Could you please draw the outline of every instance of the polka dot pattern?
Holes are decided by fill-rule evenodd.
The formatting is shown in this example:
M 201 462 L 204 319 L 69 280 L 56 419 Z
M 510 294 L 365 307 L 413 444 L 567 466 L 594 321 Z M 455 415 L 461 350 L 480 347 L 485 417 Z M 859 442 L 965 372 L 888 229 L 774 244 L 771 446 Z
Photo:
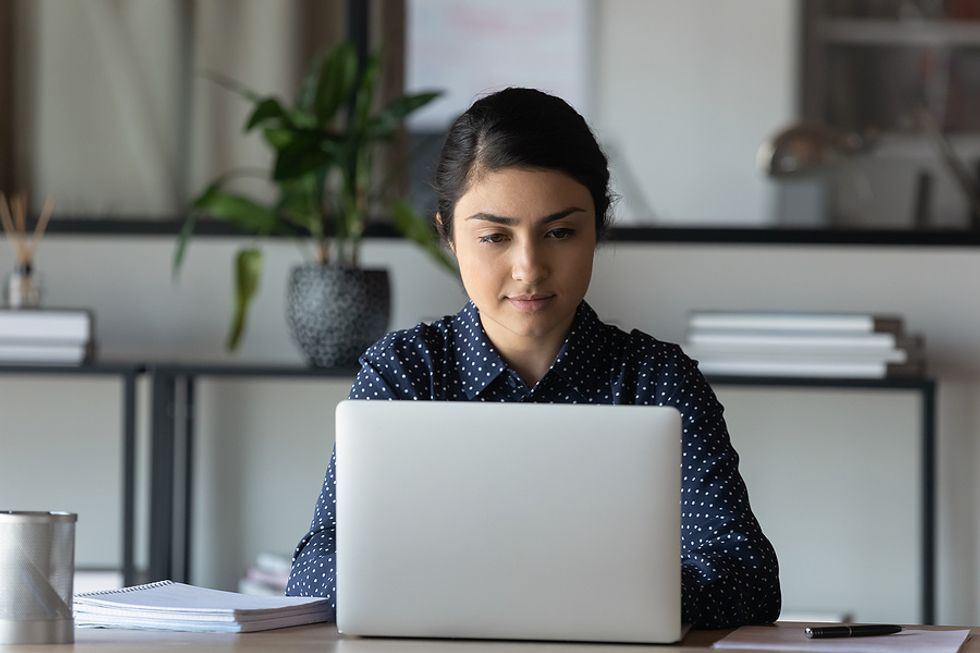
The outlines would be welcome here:
M 675 344 L 663 342 L 636 330 L 629 333 L 601 322 L 585 301 L 580 305 L 571 329 L 549 371 L 532 387 L 528 387 L 517 373 L 508 367 L 483 331 L 477 308 L 470 301 L 457 315 L 387 335 L 366 351 L 360 360 L 362 367 L 351 389 L 349 398 L 369 400 L 436 400 L 663 405 L 676 407 L 682 414 L 682 481 L 681 498 L 682 612 L 684 622 L 700 628 L 717 628 L 775 621 L 779 614 L 781 598 L 776 555 L 750 508 L 747 490 L 738 470 L 738 456 L 730 442 L 722 406 L 693 361 Z M 332 454 L 310 528 L 295 550 L 287 595 L 335 597 L 335 458 Z

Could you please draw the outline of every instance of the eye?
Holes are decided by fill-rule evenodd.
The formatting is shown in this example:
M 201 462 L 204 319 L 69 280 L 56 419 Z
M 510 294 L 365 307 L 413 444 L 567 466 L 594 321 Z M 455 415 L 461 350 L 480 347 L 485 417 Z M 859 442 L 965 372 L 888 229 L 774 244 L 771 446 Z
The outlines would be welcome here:
M 504 238 L 504 235 L 499 233 L 494 233 L 481 236 L 478 239 L 480 243 L 486 243 L 490 244 L 503 242 Z
M 559 228 L 549 231 L 547 235 L 557 240 L 561 240 L 569 238 L 575 234 L 575 230 L 570 228 Z

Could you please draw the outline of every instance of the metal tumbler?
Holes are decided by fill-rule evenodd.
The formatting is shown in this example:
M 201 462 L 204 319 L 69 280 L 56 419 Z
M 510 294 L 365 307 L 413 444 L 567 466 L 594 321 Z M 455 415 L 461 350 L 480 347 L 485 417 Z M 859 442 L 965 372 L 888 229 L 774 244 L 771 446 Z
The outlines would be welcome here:
M 74 639 L 74 626 L 72 600 L 76 514 L 63 512 L 0 511 L 0 644 L 45 644 L 72 643 Z

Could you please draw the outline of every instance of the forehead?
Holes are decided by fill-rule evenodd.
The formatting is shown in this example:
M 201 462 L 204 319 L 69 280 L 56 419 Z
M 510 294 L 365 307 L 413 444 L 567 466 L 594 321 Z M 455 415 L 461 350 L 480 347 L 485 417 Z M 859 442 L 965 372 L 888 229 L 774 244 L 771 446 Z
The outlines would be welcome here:
M 564 172 L 554 170 L 509 167 L 496 170 L 479 172 L 473 176 L 466 191 L 457 202 L 455 214 L 457 218 L 463 219 L 476 212 L 484 212 L 509 217 L 520 218 L 525 217 L 536 218 L 573 206 L 578 206 L 591 212 L 593 208 L 591 194 L 585 186 Z

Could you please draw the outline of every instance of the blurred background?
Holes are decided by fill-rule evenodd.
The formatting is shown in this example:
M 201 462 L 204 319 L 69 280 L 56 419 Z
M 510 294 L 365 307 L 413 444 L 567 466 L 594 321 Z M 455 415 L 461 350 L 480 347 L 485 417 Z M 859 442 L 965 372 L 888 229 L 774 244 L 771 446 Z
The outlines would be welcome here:
M 406 92 L 441 89 L 442 96 L 413 115 L 378 165 L 387 181 L 425 215 L 434 204 L 428 182 L 447 126 L 480 94 L 507 86 L 534 86 L 563 96 L 588 119 L 610 160 L 618 201 L 614 207 L 616 231 L 599 250 L 589 301 L 606 321 L 682 343 L 689 311 L 701 309 L 827 311 L 898 315 L 928 342 L 928 370 L 937 383 L 937 622 L 980 623 L 980 488 L 973 478 L 980 465 L 980 325 L 977 188 L 980 147 L 980 3 L 964 0 L 371 0 L 0 0 L 0 190 L 26 193 L 32 221 L 48 196 L 57 204 L 35 264 L 44 281 L 44 305 L 93 310 L 101 361 L 302 365 L 283 318 L 288 269 L 312 254 L 293 239 L 252 236 L 203 218 L 178 279 L 171 273 L 175 241 L 193 198 L 227 170 L 268 170 L 272 156 L 258 133 L 242 133 L 252 106 L 213 78 L 228 78 L 259 93 L 295 97 L 311 58 L 357 33 L 368 48 L 383 47 L 378 103 Z M 864 389 L 719 388 L 754 506 L 782 559 L 785 607 L 789 613 L 903 622 L 921 621 L 921 401 L 916 391 L 883 394 Z M 351 379 L 201 378 L 196 387 L 191 582 L 232 590 L 261 553 L 287 557 L 307 526 L 333 442 L 332 406 L 346 395 Z M 102 584 L 119 583 L 122 489 L 119 382 L 111 377 L 42 375 L 19 370 L 0 377 L 0 508 L 77 510 L 78 564 Z M 392 330 L 457 311 L 465 300 L 460 284 L 387 226 L 391 217 L 378 205 L 363 250 L 363 265 L 388 268 L 392 279 Z M 225 352 L 222 340 L 233 301 L 232 255 L 242 245 L 262 245 L 265 270 L 239 351 Z M 136 565 L 147 566 L 150 473 L 159 464 L 148 442 L 155 397 L 147 377 L 137 383 Z M 260 173 L 234 182 L 243 193 L 270 199 L 276 190 Z M 0 240 L 0 273 L 14 268 L 14 251 Z
M 481 93 L 508 85 L 540 86 L 565 98 L 586 116 L 611 159 L 620 200 L 616 214 L 621 225 L 961 229 L 971 226 L 969 204 L 941 160 L 916 111 L 928 110 L 972 171 L 980 160 L 980 26 L 977 6 L 968 0 L 767 1 L 704 3 L 579 0 L 469 2 L 408 0 L 374 6 L 372 44 L 385 47 L 384 95 L 437 87 L 446 94 L 409 119 L 406 174 L 417 206 L 427 208 L 430 167 L 449 123 Z M 4 2 L 3 186 L 29 188 L 35 204 L 56 190 L 61 214 L 84 218 L 173 220 L 207 181 L 231 167 L 260 165 L 266 156 L 259 135 L 241 136 L 248 105 L 205 75 L 219 72 L 256 91 L 294 96 L 309 59 L 346 37 L 346 2 L 283 0 L 263 2 L 73 2 Z M 865 138 L 869 146 L 806 178 L 775 181 L 760 173 L 756 152 L 779 131 L 802 119 L 820 122 L 840 135 Z M 930 195 L 917 223 L 916 190 L 920 174 L 930 175 Z

